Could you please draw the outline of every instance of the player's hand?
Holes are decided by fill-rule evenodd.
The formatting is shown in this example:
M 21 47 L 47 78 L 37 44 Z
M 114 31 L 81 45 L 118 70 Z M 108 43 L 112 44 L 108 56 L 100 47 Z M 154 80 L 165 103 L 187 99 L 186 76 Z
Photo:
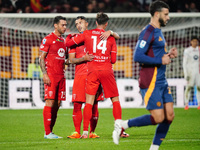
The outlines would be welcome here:
M 170 54 L 168 53 L 169 54 L 164 54 L 162 58 L 162 64 L 165 65 L 170 64 L 171 63 Z
M 176 58 L 178 56 L 178 52 L 176 47 L 174 47 L 170 49 L 169 53 L 170 55 L 169 54 L 170 58 Z
M 43 80 L 44 84 L 50 85 L 51 83 L 49 76 L 47 74 L 43 74 Z
M 68 59 L 65 60 L 65 65 L 69 65 L 70 64 L 70 60 Z
M 109 30 L 110 31 L 106 31 L 101 34 L 100 38 L 101 40 L 105 40 L 111 35 L 111 31 Z
M 94 55 L 90 54 L 87 52 L 85 56 L 83 56 L 85 61 L 92 61 L 94 59 Z

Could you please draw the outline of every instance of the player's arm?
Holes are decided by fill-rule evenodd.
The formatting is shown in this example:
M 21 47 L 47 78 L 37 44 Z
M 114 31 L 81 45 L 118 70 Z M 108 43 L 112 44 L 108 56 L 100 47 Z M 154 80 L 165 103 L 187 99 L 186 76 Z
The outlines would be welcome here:
M 71 64 L 79 64 L 83 62 L 92 61 L 94 58 L 94 56 L 90 54 L 86 53 L 83 57 L 79 58 L 77 58 L 75 57 L 75 53 L 69 53 L 69 60 Z
M 104 32 L 103 32 L 100 37 L 102 41 L 103 40 L 106 40 L 109 36 L 113 36 L 117 41 L 120 37 L 117 33 L 112 31 L 113 30 L 109 30 Z
M 146 54 L 146 53 L 148 50 L 149 49 L 153 34 L 154 33 L 151 33 L 146 41 L 142 36 L 141 38 L 141 33 L 139 39 L 136 45 L 134 55 L 134 61 L 137 62 L 144 64 L 161 64 L 165 65 L 170 63 L 171 61 L 169 57 L 169 54 L 164 54 L 163 57 L 151 57 L 147 55 Z
M 113 42 L 111 53 L 111 62 L 113 65 L 116 61 L 117 55 L 117 46 L 115 40 L 113 40 L 112 44 Z
M 41 70 L 43 74 L 43 78 L 44 84 L 45 84 L 49 85 L 51 82 L 46 70 L 45 61 L 46 56 L 47 56 L 50 45 L 49 42 L 50 44 L 50 40 L 45 38 L 44 38 L 41 43 L 39 55 L 39 62 Z
M 44 84 L 45 84 L 49 85 L 51 82 L 46 70 L 45 64 L 45 60 L 47 53 L 48 52 L 40 51 L 39 61 L 41 70 L 43 74 L 43 78 Z
M 66 41 L 66 46 L 69 47 L 74 46 L 72 45 L 77 45 L 83 42 L 84 42 L 85 36 L 84 32 L 83 34 L 81 34 L 76 37 L 72 37 L 72 35 L 70 34 L 68 35 L 65 41 Z

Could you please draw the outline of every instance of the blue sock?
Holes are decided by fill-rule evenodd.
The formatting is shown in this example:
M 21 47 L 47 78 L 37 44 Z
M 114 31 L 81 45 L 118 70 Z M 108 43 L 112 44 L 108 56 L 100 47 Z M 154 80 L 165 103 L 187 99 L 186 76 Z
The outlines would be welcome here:
M 158 145 L 160 145 L 166 136 L 167 133 L 170 126 L 171 122 L 169 122 L 166 120 L 165 119 L 162 123 L 158 124 L 155 135 L 153 140 L 153 144 Z
M 156 124 L 152 116 L 150 115 L 144 115 L 142 116 L 128 120 L 128 125 L 129 127 L 136 126 L 137 127 L 151 125 L 155 125 Z

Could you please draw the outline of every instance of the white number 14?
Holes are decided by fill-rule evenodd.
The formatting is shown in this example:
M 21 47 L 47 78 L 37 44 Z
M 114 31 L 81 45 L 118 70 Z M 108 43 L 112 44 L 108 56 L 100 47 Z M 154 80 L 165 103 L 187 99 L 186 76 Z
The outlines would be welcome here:
M 107 40 L 101 40 L 98 44 L 97 46 L 97 36 L 93 36 L 91 37 L 93 40 L 93 53 L 96 53 L 96 49 L 102 50 L 102 54 L 105 54 L 106 49 L 107 50 L 106 46 L 107 42 Z

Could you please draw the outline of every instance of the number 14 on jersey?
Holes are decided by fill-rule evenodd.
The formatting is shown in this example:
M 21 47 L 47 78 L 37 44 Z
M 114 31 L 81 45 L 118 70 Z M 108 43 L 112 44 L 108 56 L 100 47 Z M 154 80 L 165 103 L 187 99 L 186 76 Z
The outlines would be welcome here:
M 97 45 L 97 36 L 91 36 L 91 37 L 93 40 L 93 53 L 97 53 L 96 52 L 97 49 L 103 51 L 100 53 L 105 54 L 106 49 L 107 50 L 106 46 L 107 42 L 107 40 L 101 40 Z

